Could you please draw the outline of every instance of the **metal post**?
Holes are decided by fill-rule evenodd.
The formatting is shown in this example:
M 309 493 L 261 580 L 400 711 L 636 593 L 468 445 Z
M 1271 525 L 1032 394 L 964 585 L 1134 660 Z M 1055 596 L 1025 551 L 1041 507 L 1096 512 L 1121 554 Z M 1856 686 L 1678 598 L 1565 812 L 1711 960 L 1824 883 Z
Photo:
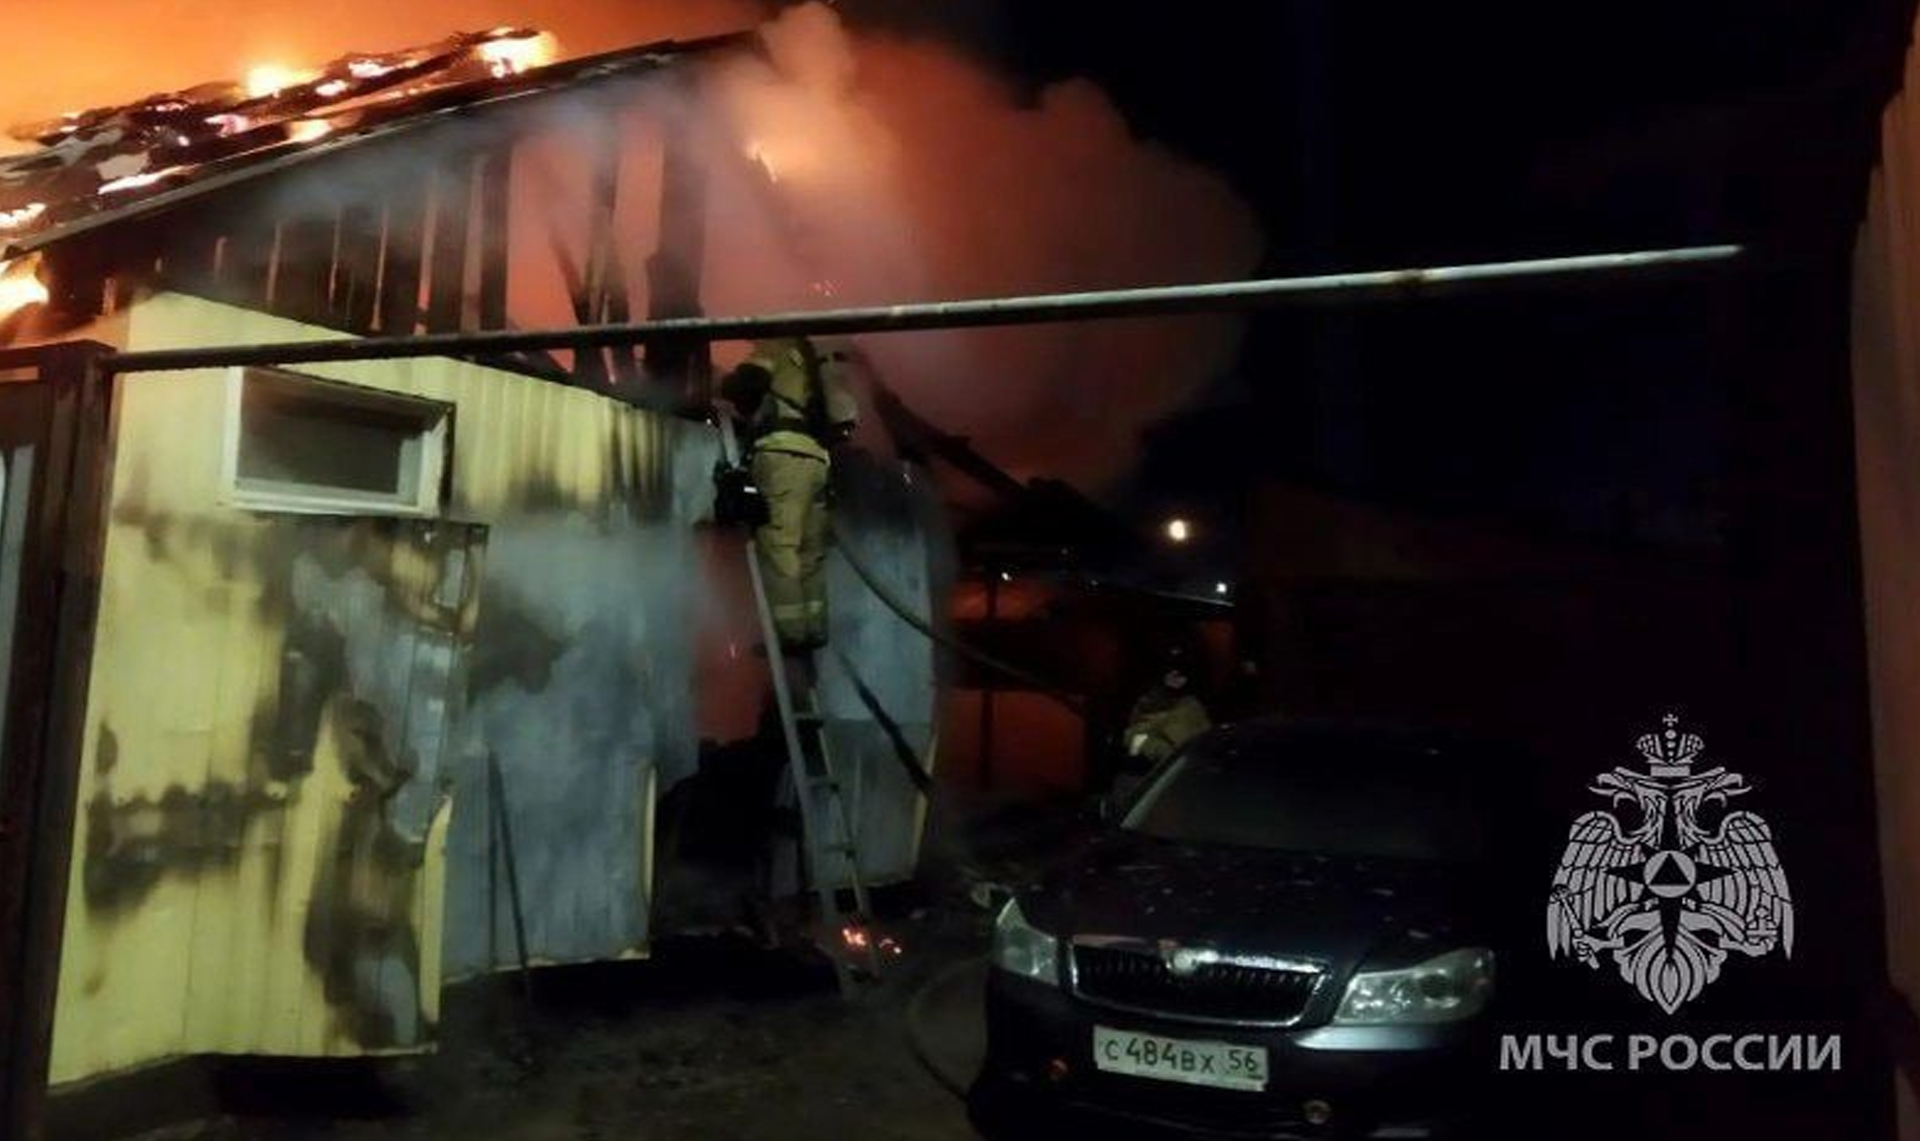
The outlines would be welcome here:
M 1743 253 L 1742 247 L 1727 245 L 1473 265 L 850 308 L 731 317 L 692 317 L 532 331 L 505 330 L 142 351 L 117 354 L 106 362 L 111 371 L 123 373 L 250 365 L 273 365 L 593 349 L 675 339 L 693 342 L 986 327 L 1148 316 L 1169 316 L 1303 304 L 1347 304 L 1408 300 L 1503 283 L 1551 283 L 1688 268 L 1729 261 Z
M 980 720 L 980 746 L 977 775 L 979 791 L 990 792 L 993 784 L 993 747 L 995 728 L 995 699 L 997 687 L 993 671 L 986 671 L 982 674 Z M 990 638 L 994 635 L 999 613 L 999 571 L 989 566 L 985 571 L 986 601 L 984 630 Z
M 42 1136 L 83 739 L 87 689 L 97 611 L 111 469 L 111 381 L 101 366 L 108 349 L 103 345 L 80 343 L 42 349 L 41 383 L 47 386 L 50 404 L 31 500 L 18 608 L 25 620 L 15 632 L 1 788 L 7 796 L 0 891 L 18 926 L 0 933 L 0 982 L 5 988 L 0 1031 L 0 1137 L 32 1141 Z

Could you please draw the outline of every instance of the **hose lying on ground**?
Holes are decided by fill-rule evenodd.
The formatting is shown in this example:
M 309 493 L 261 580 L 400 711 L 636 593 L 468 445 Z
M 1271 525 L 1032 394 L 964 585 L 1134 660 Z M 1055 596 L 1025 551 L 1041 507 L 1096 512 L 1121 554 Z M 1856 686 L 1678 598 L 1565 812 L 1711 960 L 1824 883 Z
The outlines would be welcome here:
M 940 1065 L 935 1053 L 928 1044 L 929 1028 L 927 1007 L 937 992 L 954 984 L 962 975 L 984 969 L 984 963 L 977 957 L 950 965 L 927 981 L 917 990 L 908 1002 L 906 1019 L 909 1042 L 917 1059 L 936 1082 L 955 1096 L 965 1101 L 972 1075 L 951 1073 Z

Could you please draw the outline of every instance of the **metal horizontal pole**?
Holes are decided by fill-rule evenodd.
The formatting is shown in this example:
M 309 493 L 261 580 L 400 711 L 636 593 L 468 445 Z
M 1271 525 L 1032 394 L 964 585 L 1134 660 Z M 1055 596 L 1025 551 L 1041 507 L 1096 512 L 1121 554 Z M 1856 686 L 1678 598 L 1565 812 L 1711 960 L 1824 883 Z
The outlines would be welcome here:
M 101 366 L 117 374 L 228 366 L 316 363 L 600 348 L 674 339 L 712 342 L 784 336 L 898 332 L 1201 313 L 1302 304 L 1343 304 L 1415 298 L 1500 283 L 1624 275 L 1732 260 L 1743 252 L 1743 246 L 1722 245 L 1470 265 L 821 310 L 804 310 L 753 316 L 684 318 L 530 331 L 503 330 L 126 352 L 106 357 Z

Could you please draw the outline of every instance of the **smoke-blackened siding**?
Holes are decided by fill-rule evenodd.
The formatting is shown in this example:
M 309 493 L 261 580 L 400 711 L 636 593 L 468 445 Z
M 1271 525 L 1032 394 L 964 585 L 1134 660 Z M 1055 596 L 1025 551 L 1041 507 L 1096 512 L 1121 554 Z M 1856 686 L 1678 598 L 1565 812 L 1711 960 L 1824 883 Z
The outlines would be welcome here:
M 950 585 L 936 537 L 943 532 L 937 498 L 929 481 L 912 467 L 859 456 L 840 462 L 834 482 L 840 542 L 827 567 L 832 610 L 831 651 L 824 655 L 820 696 L 830 747 L 851 798 L 851 810 L 860 832 L 862 872 L 872 884 L 909 880 L 915 871 L 927 803 L 903 766 L 904 752 L 930 772 L 936 752 L 936 649 L 932 641 L 877 596 L 848 561 L 851 557 L 921 623 L 931 625 L 945 621 L 936 601 L 946 599 Z M 875 715 L 875 705 L 898 730 L 898 740 Z
M 490 873 L 484 751 L 491 748 L 504 776 L 532 955 L 547 960 L 613 957 L 644 946 L 651 796 L 656 768 L 685 769 L 692 744 L 687 528 L 701 509 L 711 451 L 705 432 L 591 394 L 463 363 L 439 360 L 316 368 L 325 377 L 438 400 L 454 406 L 451 484 L 443 521 L 273 515 L 228 504 L 222 470 L 226 376 L 209 370 L 124 381 L 55 1046 L 54 1079 L 63 1082 L 188 1053 L 339 1055 L 418 1048 L 432 1031 L 442 972 L 479 970 L 512 957 L 504 879 Z M 164 295 L 134 308 L 122 339 L 134 349 L 331 335 L 231 307 Z M 473 576 L 477 589 L 464 593 L 450 575 Z

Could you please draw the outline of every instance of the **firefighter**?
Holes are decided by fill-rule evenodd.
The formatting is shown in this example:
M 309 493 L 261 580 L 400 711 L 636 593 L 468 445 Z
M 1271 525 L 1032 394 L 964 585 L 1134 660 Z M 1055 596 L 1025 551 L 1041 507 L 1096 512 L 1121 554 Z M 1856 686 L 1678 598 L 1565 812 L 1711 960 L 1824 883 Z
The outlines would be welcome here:
M 1205 707 L 1192 692 L 1183 659 L 1176 655 L 1170 657 L 1162 677 L 1134 704 L 1123 738 L 1123 746 L 1128 758 L 1136 764 L 1153 765 L 1169 757 L 1188 740 L 1210 727 L 1211 721 Z
M 842 341 L 815 343 L 803 337 L 756 342 L 749 358 L 724 379 L 720 391 L 746 419 L 750 474 L 767 501 L 767 521 L 754 530 L 755 550 L 779 639 L 787 652 L 805 652 L 825 645 L 829 618 L 823 565 L 830 531 L 828 488 L 831 449 L 852 435 L 858 409 L 845 384 L 853 350 Z

